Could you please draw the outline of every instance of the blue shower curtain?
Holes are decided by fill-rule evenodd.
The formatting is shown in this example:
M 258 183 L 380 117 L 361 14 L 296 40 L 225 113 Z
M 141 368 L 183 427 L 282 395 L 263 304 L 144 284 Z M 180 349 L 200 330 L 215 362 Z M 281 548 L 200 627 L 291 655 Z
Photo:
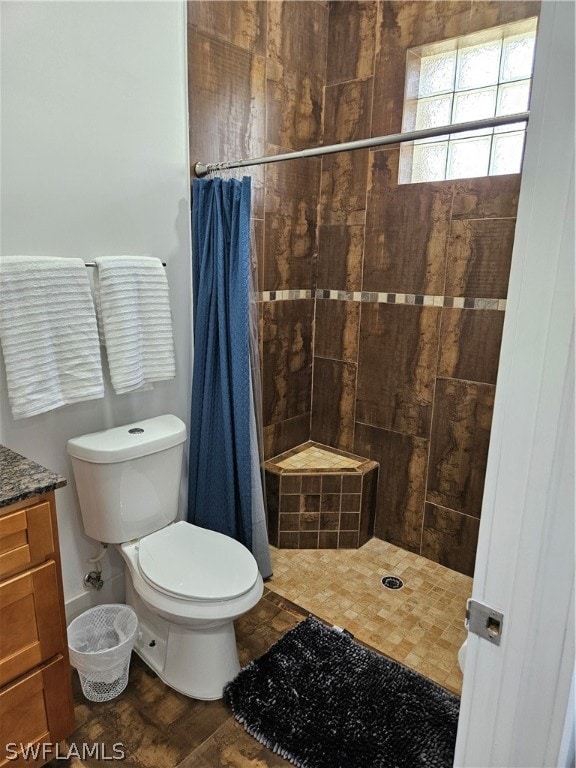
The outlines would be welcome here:
M 245 177 L 242 181 L 235 179 L 198 179 L 193 181 L 192 193 L 194 361 L 193 369 L 190 442 L 188 518 L 191 523 L 229 535 L 254 551 L 253 530 L 261 531 L 261 522 L 255 521 L 255 500 L 263 498 L 258 471 L 254 472 L 254 465 L 259 466 L 259 456 L 254 454 L 254 408 L 250 364 L 250 179 Z M 265 521 L 262 500 L 261 519 Z

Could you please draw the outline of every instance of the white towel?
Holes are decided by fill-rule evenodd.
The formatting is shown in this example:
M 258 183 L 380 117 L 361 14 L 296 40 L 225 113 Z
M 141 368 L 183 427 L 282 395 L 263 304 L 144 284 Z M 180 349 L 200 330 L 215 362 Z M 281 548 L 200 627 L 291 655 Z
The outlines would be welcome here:
M 152 257 L 118 256 L 96 258 L 97 270 L 94 283 L 94 292 L 101 339 L 106 348 L 112 384 L 117 394 L 132 392 L 149 386 L 153 382 L 175 378 L 175 365 L 171 315 L 167 278 L 160 259 Z
M 82 259 L 23 256 L 0 257 L 0 335 L 7 375 L 8 393 L 14 419 L 36 415 L 71 403 L 104 397 L 104 389 L 95 313 L 85 264 Z

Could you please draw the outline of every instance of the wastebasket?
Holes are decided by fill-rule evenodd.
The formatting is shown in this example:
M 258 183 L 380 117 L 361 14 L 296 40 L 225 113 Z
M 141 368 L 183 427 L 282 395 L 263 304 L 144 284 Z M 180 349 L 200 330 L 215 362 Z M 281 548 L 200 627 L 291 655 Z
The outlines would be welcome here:
M 67 631 L 70 662 L 78 671 L 83 693 L 88 700 L 98 702 L 107 701 L 120 694 L 127 686 L 131 652 L 136 639 L 138 621 L 135 612 L 128 606 L 120 604 L 105 604 L 87 610 L 71 622 Z

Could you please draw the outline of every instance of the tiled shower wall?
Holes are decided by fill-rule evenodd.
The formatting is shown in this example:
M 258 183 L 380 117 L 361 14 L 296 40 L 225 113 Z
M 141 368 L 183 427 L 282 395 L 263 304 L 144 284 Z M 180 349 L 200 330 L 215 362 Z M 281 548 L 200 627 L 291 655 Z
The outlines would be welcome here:
M 322 144 L 322 110 L 326 67 L 329 3 L 308 1 L 259 2 L 247 0 L 240 2 L 188 2 L 189 105 L 191 162 L 263 156 Z M 321 165 L 320 158 L 247 168 L 246 173 L 252 176 L 254 232 L 258 255 L 260 292 L 282 292 L 295 289 L 305 297 L 261 302 L 261 336 L 263 367 L 263 407 L 265 450 L 267 458 L 308 440 L 310 436 L 315 269 L 317 252 L 316 235 Z M 280 293 L 271 293 L 277 300 L 284 296 Z
M 398 148 L 347 153 L 252 168 L 254 233 L 258 256 L 262 314 L 263 404 L 267 458 L 311 439 L 371 458 L 381 463 L 375 535 L 467 574 L 473 569 L 520 179 L 519 175 L 398 186 Z M 192 162 L 251 157 L 401 131 L 406 49 L 538 14 L 539 3 L 508 1 L 298 2 L 296 1 L 188 2 L 190 148 Z

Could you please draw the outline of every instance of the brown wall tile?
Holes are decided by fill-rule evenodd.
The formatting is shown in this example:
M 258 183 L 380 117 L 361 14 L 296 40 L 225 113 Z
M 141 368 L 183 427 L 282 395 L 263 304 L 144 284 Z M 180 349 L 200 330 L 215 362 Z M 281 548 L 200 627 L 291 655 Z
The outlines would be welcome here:
M 266 53 L 266 26 L 267 10 L 265 0 L 243 0 L 230 3 L 216 2 L 209 0 L 190 0 L 187 4 L 187 23 L 201 31 L 220 37 L 228 42 L 264 57 Z
M 311 289 L 313 285 L 316 248 L 316 225 L 320 164 L 320 160 L 312 159 L 273 164 L 266 167 L 265 228 L 265 256 L 263 286 L 265 290 L 282 290 L 292 288 Z
M 343 493 L 341 503 L 341 511 L 344 512 L 345 511 L 350 512 L 359 513 L 361 508 L 361 494 L 347 494 Z
M 507 0 L 503 2 L 500 0 L 472 0 L 470 27 L 471 32 L 485 29 L 507 23 L 539 15 L 541 3 L 533 0 Z
M 345 450 L 351 450 L 353 445 L 354 411 L 356 376 L 356 364 L 321 358 L 314 358 L 314 381 L 312 403 L 311 438 L 321 443 Z
M 321 77 L 302 72 L 298 69 L 269 61 L 267 69 L 267 142 L 287 149 L 298 150 L 318 145 L 322 140 L 322 114 L 323 82 Z
M 361 546 L 369 540 L 374 534 L 375 517 L 377 500 L 378 480 L 378 467 L 375 468 L 364 474 L 362 479 L 361 518 L 360 524 L 359 545 Z M 345 478 L 343 478 L 343 492 L 346 489 Z
M 359 536 L 358 532 L 346 531 L 340 531 L 338 539 L 338 548 L 357 548 L 358 546 Z
M 322 529 L 319 533 L 319 542 L 318 546 L 322 549 L 334 549 L 338 548 L 338 531 L 322 531 Z
M 265 59 L 238 47 L 200 32 L 189 26 L 188 31 L 188 61 L 190 109 L 189 120 L 190 150 L 191 161 L 201 160 L 205 162 L 263 155 L 265 148 Z M 230 130 L 231 123 L 235 125 L 235 130 Z
M 494 176 L 469 179 L 459 179 L 454 181 L 454 195 L 452 213 L 452 219 L 514 218 L 517 212 L 521 175 L 516 173 L 510 175 Z
M 443 2 L 416 0 L 401 0 L 397 2 L 382 2 L 379 6 L 379 17 L 376 60 L 375 65 L 375 84 L 372 125 L 372 135 L 376 136 L 399 132 L 402 126 L 406 54 L 408 48 L 468 33 L 471 3 L 467 0 L 447 0 Z
M 328 9 L 313 0 L 305 0 L 295 3 L 290 0 L 274 0 L 268 3 L 268 46 L 267 53 L 269 60 L 287 66 L 297 67 L 304 72 L 319 72 L 318 61 L 325 65 L 326 57 L 328 22 Z M 321 75 L 325 78 L 325 70 L 321 69 Z
M 318 541 L 319 535 L 318 531 L 310 531 L 302 532 L 302 531 L 298 534 L 299 538 L 298 548 L 303 549 L 318 549 Z
M 322 161 L 322 175 L 320 205 L 320 224 L 340 225 L 345 224 L 353 225 L 358 224 L 363 225 L 365 221 L 366 193 L 369 154 L 368 150 L 359 150 L 352 152 L 344 152 L 325 156 Z
M 426 466 L 428 458 L 428 441 L 423 439 L 357 423 L 355 429 L 355 452 L 379 462 L 377 505 L 374 534 L 412 552 L 420 553 L 422 525 L 424 510 Z
M 438 378 L 437 382 L 430 450 L 427 491 L 427 501 L 476 517 L 480 516 L 493 408 L 495 386 L 486 384 L 479 384 Z
M 302 475 L 302 492 L 310 494 L 319 494 L 321 489 L 321 476 L 317 475 Z
M 280 490 L 281 494 L 300 494 L 302 486 L 302 476 L 299 474 L 290 475 L 286 474 L 281 475 Z
M 359 531 L 360 523 L 360 517 L 359 513 L 343 512 L 340 515 L 340 531 Z
M 311 338 L 313 304 L 312 300 L 296 300 L 283 302 L 266 302 L 264 308 L 264 338 L 263 342 L 264 358 L 263 385 L 263 424 L 267 425 L 302 415 L 310 411 L 312 377 L 312 361 Z
M 280 454 L 289 449 L 305 442 L 309 439 L 310 429 L 310 412 L 306 412 L 299 416 L 272 424 L 264 426 L 264 458 L 267 459 Z
M 322 478 L 322 483 L 321 488 L 323 493 L 332 494 L 340 494 L 342 486 L 342 474 L 323 474 L 321 480 Z
M 347 474 L 342 476 L 342 493 L 358 493 L 362 492 L 363 480 L 369 473 L 367 473 L 364 475 L 353 474 L 349 475 Z
M 358 354 L 358 335 L 360 316 L 360 303 L 349 301 L 325 300 L 316 300 L 315 356 L 356 363 Z
M 446 263 L 446 247 L 450 224 L 450 214 L 452 203 L 452 182 L 397 185 L 398 155 L 397 150 L 385 150 L 372 153 L 371 180 L 368 198 L 363 291 L 387 291 L 420 294 L 443 294 Z
M 324 121 L 324 144 L 330 144 L 369 138 L 370 134 L 372 95 L 372 79 L 351 81 L 327 87 L 325 91 Z
M 504 317 L 504 311 L 486 311 L 470 309 L 446 309 L 442 311 L 438 376 L 496 384 Z
M 422 555 L 449 568 L 473 577 L 479 527 L 479 519 L 452 510 L 426 503 L 422 541 Z
M 299 532 L 280 532 L 279 537 L 279 547 L 289 549 L 298 549 Z
M 489 298 L 505 298 L 507 295 L 516 219 L 468 219 L 467 220 L 453 221 L 447 251 L 447 269 L 445 291 L 447 296 L 463 296 Z
M 440 317 L 439 308 L 365 303 L 362 307 L 357 388 L 356 421 L 383 428 L 425 437 L 429 436 Z
M 318 263 L 316 284 L 318 288 L 337 290 L 360 291 L 362 286 L 362 264 L 364 245 L 364 225 L 350 226 L 343 225 L 327 226 L 321 225 L 318 230 Z
M 337 531 L 339 527 L 339 512 L 321 512 L 320 517 L 320 530 L 331 531 Z
M 280 513 L 279 531 L 298 531 L 300 528 L 300 515 L 297 513 Z
M 289 149 L 301 149 L 320 144 L 322 137 L 322 119 L 323 87 L 325 80 L 325 63 L 328 28 L 328 9 L 317 3 L 304 0 L 296 5 L 288 0 L 268 3 L 267 95 L 267 139 L 270 143 Z
M 267 509 L 267 517 L 269 542 L 274 546 L 278 546 L 279 518 L 280 490 L 280 479 L 278 475 L 269 471 L 265 471 L 265 490 Z
M 263 290 L 264 254 L 264 223 L 263 219 L 259 219 L 251 218 L 251 245 L 252 273 L 255 289 L 259 292 Z
M 354 2 L 345 1 L 341 2 L 331 2 L 329 8 L 329 36 L 326 81 L 327 85 L 340 82 L 367 77 L 373 74 L 374 66 L 375 36 L 377 20 L 377 2 L 373 0 Z

